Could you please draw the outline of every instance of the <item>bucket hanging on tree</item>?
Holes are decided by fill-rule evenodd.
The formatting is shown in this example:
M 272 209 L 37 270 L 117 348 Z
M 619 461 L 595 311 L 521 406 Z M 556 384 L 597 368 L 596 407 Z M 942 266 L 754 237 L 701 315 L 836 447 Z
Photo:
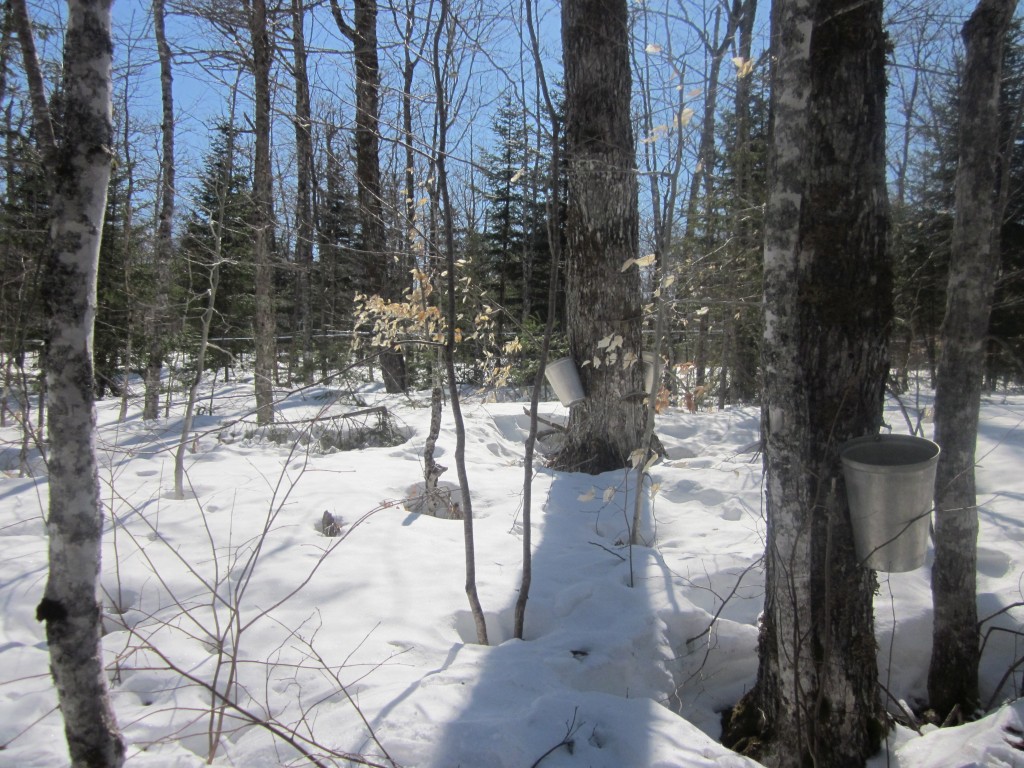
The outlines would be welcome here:
M 923 565 L 926 558 L 937 461 L 940 449 L 936 443 L 920 437 L 901 435 L 879 435 L 857 438 L 846 443 L 840 449 L 857 557 L 868 567 L 878 571 L 901 572 L 917 569 Z
M 570 407 L 584 400 L 585 396 L 581 381 L 575 363 L 571 357 L 562 357 L 548 364 L 545 368 L 545 375 L 563 406 Z

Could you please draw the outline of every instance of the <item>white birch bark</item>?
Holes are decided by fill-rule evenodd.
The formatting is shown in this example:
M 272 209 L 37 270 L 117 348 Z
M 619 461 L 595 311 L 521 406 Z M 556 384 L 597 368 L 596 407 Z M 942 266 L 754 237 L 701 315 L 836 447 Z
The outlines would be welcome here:
M 44 362 L 49 393 L 50 497 L 48 520 L 50 571 L 37 617 L 45 622 L 53 675 L 58 694 L 73 766 L 120 766 L 125 752 L 109 703 L 101 647 L 101 609 L 96 595 L 103 521 L 95 458 L 92 348 L 98 256 L 111 166 L 111 73 L 110 0 L 69 0 L 65 45 L 62 132 L 56 145 L 51 246 L 44 288 L 49 322 L 49 336 Z

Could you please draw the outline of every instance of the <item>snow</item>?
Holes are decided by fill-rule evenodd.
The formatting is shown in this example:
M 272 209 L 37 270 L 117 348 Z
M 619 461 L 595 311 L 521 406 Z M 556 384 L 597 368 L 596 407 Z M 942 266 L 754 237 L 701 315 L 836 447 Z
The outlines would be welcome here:
M 755 680 L 757 623 L 763 597 L 762 468 L 756 449 L 761 414 L 754 408 L 660 415 L 657 428 L 670 457 L 654 466 L 642 492 L 644 546 L 626 547 L 635 498 L 635 475 L 553 473 L 538 460 L 533 485 L 533 576 L 524 640 L 512 639 L 513 612 L 521 579 L 523 451 L 528 422 L 522 402 L 495 403 L 472 394 L 465 402 L 468 471 L 475 518 L 477 580 L 492 645 L 478 646 L 466 596 L 462 522 L 414 513 L 403 502 L 422 477 L 422 450 L 429 422 L 428 395 L 388 396 L 365 385 L 362 402 L 388 407 L 409 440 L 396 446 L 323 453 L 313 443 L 259 441 L 238 419 L 251 407 L 251 383 L 243 381 L 206 391 L 195 449 L 186 459 L 189 490 L 184 501 L 173 500 L 173 458 L 182 408 L 160 422 L 142 422 L 139 402 L 119 424 L 117 401 L 98 403 L 102 497 L 109 515 L 102 572 L 107 658 L 114 706 L 129 746 L 128 767 L 182 768 L 204 765 L 216 742 L 215 765 L 255 768 L 303 763 L 295 749 L 252 721 L 267 721 L 329 766 L 349 764 L 326 751 L 409 767 L 755 766 L 718 745 L 721 711 L 734 703 Z M 0 765 L 22 768 L 68 764 L 42 629 L 33 616 L 46 578 L 46 477 L 37 457 L 35 479 L 17 476 L 18 426 L 0 431 Z M 985 399 L 979 436 L 979 610 L 986 617 L 1023 600 L 1024 530 L 1019 507 L 1024 494 L 1024 395 L 1001 394 Z M 995 706 L 987 718 L 956 728 L 895 729 L 872 767 L 1024 766 L 1024 704 L 1013 700 L 1022 685 L 1020 670 L 995 690 L 1022 650 L 1018 634 L 1024 609 L 1009 607 L 993 619 L 982 663 L 982 698 Z M 931 629 L 930 561 L 912 573 L 879 575 L 876 615 L 881 680 L 896 699 L 910 706 L 924 699 Z M 284 398 L 279 413 L 290 422 L 345 413 L 358 407 L 317 387 Z M 446 410 L 435 458 L 450 468 L 441 481 L 455 482 L 453 424 Z M 927 393 L 908 401 L 908 416 L 929 431 Z M 326 510 L 342 524 L 342 537 L 323 537 L 320 524 Z M 888 406 L 887 423 L 905 433 L 907 424 L 895 401 Z M 540 410 L 548 420 L 565 419 L 566 408 L 546 402 Z M 240 708 L 211 707 L 211 686 Z

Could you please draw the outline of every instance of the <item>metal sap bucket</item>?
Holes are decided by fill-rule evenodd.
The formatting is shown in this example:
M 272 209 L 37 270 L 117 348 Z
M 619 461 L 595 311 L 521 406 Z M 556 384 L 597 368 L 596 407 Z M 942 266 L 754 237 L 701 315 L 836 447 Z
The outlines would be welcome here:
M 563 357 L 548 364 L 545 368 L 545 376 L 554 390 L 556 395 L 563 406 L 570 407 L 584 400 L 585 396 L 580 378 L 572 357 Z
M 840 450 L 853 530 L 856 555 L 868 567 L 879 571 L 900 572 L 915 570 L 923 565 L 927 554 L 930 514 L 933 503 L 935 477 L 940 448 L 936 443 L 920 437 L 901 435 L 879 435 L 853 439 L 842 446 Z
M 650 393 L 654 384 L 655 352 L 642 352 L 642 357 L 644 368 L 644 389 L 645 393 Z M 658 394 L 656 390 L 655 396 Z

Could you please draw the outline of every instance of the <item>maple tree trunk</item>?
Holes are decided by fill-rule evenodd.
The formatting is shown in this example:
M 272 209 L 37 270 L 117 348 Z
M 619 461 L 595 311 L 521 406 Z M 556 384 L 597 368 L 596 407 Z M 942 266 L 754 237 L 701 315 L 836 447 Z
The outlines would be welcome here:
M 597 473 L 625 466 L 631 453 L 640 446 L 644 426 L 641 348 L 642 309 L 638 269 L 621 270 L 625 262 L 638 256 L 637 178 L 630 111 L 631 79 L 627 3 L 623 0 L 567 0 L 562 7 L 562 30 L 565 79 L 565 121 L 568 189 L 566 235 L 566 276 L 567 324 L 570 352 L 579 369 L 587 400 L 572 408 L 565 445 L 556 460 L 557 467 Z M 613 360 L 599 344 L 602 339 L 622 337 Z
M 254 83 L 254 165 L 253 192 L 255 207 L 253 243 L 255 258 L 255 308 L 253 322 L 255 349 L 255 395 L 257 424 L 265 425 L 274 422 L 273 393 L 276 369 L 276 319 L 273 302 L 273 181 L 270 146 L 271 132 L 270 77 L 272 50 L 265 0 L 253 0 L 249 15 Z
M 304 26 L 305 16 L 303 0 L 292 0 L 292 37 L 294 54 L 293 65 L 295 85 L 296 197 L 295 217 L 296 224 L 295 261 L 298 268 L 296 283 L 296 330 L 293 345 L 303 381 L 310 374 L 312 363 L 311 282 L 314 256 L 313 165 L 312 121 Z
M 969 716 L 978 704 L 979 635 L 977 625 L 976 582 L 978 524 L 974 466 L 987 331 L 998 264 L 996 196 L 1000 139 L 999 122 L 999 98 L 1004 40 L 1016 6 L 1015 0 L 981 0 L 963 29 L 967 58 L 961 85 L 959 159 L 955 183 L 955 215 L 948 281 L 946 312 L 941 332 L 941 354 L 936 378 L 935 437 L 941 448 L 937 469 L 935 508 L 935 559 L 932 570 L 934 618 L 933 645 L 928 678 L 929 703 L 943 718 L 957 706 Z
M 838 447 L 848 439 L 878 432 L 887 370 L 887 336 L 892 317 L 892 275 L 885 244 L 888 225 L 884 157 L 885 41 L 881 0 L 870 0 L 852 7 L 844 0 L 777 0 L 773 7 L 773 39 L 776 43 L 772 99 L 772 135 L 764 255 L 765 325 L 763 347 L 767 535 L 765 608 L 759 645 L 760 664 L 757 685 L 734 714 L 727 740 L 734 745 L 744 723 L 751 728 L 746 745 L 770 766 L 858 766 L 879 748 L 885 725 L 878 689 L 872 602 L 876 577 L 856 559 Z

